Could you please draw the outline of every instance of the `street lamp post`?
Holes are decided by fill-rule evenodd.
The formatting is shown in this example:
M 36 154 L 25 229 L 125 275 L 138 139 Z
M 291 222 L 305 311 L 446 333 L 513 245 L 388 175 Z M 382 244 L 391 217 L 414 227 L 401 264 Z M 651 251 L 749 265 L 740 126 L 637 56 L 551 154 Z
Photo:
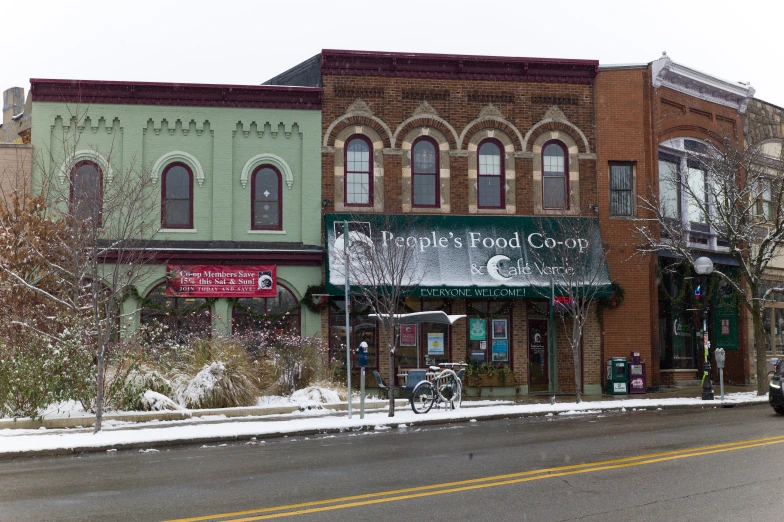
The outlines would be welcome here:
M 694 268 L 696 273 L 701 276 L 701 294 L 700 296 L 703 300 L 703 340 L 704 352 L 702 400 L 714 400 L 714 394 L 711 379 L 711 366 L 709 356 L 710 343 L 708 335 L 707 325 L 708 315 L 708 301 L 709 297 L 707 284 L 709 275 L 713 272 L 713 263 L 711 259 L 707 257 L 699 257 L 694 262 Z

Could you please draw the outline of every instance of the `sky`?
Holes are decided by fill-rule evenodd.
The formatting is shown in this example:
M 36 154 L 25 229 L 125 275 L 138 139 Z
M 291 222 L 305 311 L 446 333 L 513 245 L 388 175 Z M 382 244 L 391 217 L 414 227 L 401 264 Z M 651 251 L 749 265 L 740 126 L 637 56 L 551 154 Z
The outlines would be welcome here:
M 752 0 L 737 2 L 700 0 L 652 2 L 605 0 L 494 1 L 482 2 L 459 0 L 333 1 L 141 0 L 118 2 L 102 0 L 27 0 L 23 2 L 0 1 L 5 54 L 0 62 L 0 90 L 22 85 L 27 92 L 30 78 L 46 78 L 236 84 L 257 85 L 327 48 L 384 51 L 560 58 L 597 59 L 602 64 L 647 63 L 659 58 L 664 51 L 676 62 L 730 81 L 750 81 L 758 98 L 784 107 L 784 69 L 775 65 L 780 58 L 779 29 L 784 2 Z

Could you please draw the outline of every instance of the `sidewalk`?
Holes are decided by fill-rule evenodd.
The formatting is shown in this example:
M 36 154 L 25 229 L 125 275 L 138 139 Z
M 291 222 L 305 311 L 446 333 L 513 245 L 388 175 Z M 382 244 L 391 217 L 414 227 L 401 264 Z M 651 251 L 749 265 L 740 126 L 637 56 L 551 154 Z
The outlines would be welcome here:
M 767 404 L 767 396 L 758 396 L 752 387 L 725 386 L 725 401 L 720 401 L 717 389 L 715 401 L 701 401 L 701 387 L 689 386 L 640 395 L 586 397 L 581 404 L 576 404 L 573 396 L 557 396 L 553 405 L 549 396 L 528 396 L 514 400 L 465 400 L 462 408 L 456 410 L 434 409 L 423 415 L 416 415 L 405 400 L 397 399 L 395 416 L 389 418 L 386 403 L 379 401 L 367 402 L 365 418 L 360 420 L 359 402 L 354 402 L 352 419 L 347 418 L 346 403 L 277 407 L 238 408 L 223 410 L 199 410 L 175 412 L 147 412 L 112 414 L 104 416 L 104 428 L 99 434 L 92 434 L 92 417 L 51 420 L 67 420 L 76 427 L 67 428 L 42 426 L 37 429 L 22 428 L 24 421 L 18 421 L 14 430 L 8 426 L 14 421 L 0 420 L 0 458 L 37 455 L 53 455 L 95 451 L 115 451 L 121 449 L 138 449 L 142 451 L 156 451 L 162 447 L 186 444 L 211 444 L 244 441 L 248 444 L 264 444 L 264 438 L 334 436 L 329 434 L 350 431 L 357 435 L 371 435 L 380 431 L 415 426 L 519 417 L 592 414 L 608 411 L 623 413 L 668 408 L 716 408 Z

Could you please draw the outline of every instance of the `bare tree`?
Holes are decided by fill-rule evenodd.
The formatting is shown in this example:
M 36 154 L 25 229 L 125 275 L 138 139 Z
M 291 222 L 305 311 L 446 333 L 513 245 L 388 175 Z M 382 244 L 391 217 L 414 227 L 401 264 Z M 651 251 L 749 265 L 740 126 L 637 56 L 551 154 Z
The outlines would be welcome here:
M 784 152 L 767 153 L 761 141 L 743 143 L 736 135 L 711 136 L 711 143 L 686 151 L 688 169 L 667 168 L 659 173 L 659 187 L 651 186 L 649 192 L 639 197 L 641 210 L 650 217 L 637 219 L 636 226 L 642 240 L 639 252 L 668 252 L 691 267 L 700 250 L 710 246 L 711 250 L 731 256 L 739 267 L 739 277 L 718 267 L 713 273 L 734 290 L 752 317 L 756 358 L 756 375 L 758 394 L 767 393 L 765 355 L 767 350 L 763 320 L 765 303 L 773 292 L 783 292 L 784 288 L 777 287 L 763 288 L 763 277 L 772 258 L 776 255 L 784 237 Z
M 397 315 L 404 311 L 402 306 L 406 296 L 417 286 L 423 277 L 416 257 L 417 245 L 406 238 L 415 237 L 411 232 L 421 225 L 416 216 L 407 216 L 404 220 L 392 215 L 355 215 L 347 222 L 349 231 L 345 231 L 342 223 L 336 222 L 336 237 L 331 258 L 343 260 L 348 255 L 348 276 L 352 289 L 356 293 L 373 308 L 376 314 L 383 317 L 381 321 L 387 343 L 390 372 L 389 403 L 389 416 L 394 416 L 394 402 L 393 381 L 395 373 L 395 355 L 399 334 L 399 321 Z M 338 263 L 330 268 L 342 279 L 346 277 L 344 264 Z M 345 242 L 348 237 L 348 248 Z
M 539 230 L 529 238 L 530 249 L 529 254 L 531 261 L 526 270 L 531 286 L 541 297 L 554 298 L 553 305 L 558 312 L 557 317 L 570 346 L 573 358 L 575 391 L 577 404 L 581 402 L 582 380 L 582 344 L 584 328 L 592 313 L 596 312 L 597 299 L 606 295 L 609 290 L 610 282 L 606 266 L 606 248 L 601 240 L 597 220 L 593 218 L 573 217 L 563 214 L 556 217 L 535 219 Z
M 94 407 L 96 417 L 95 432 L 100 432 L 103 414 L 107 358 L 112 347 L 120 344 L 122 317 L 120 310 L 128 291 L 150 268 L 149 242 L 157 231 L 159 200 L 151 173 L 133 160 L 123 169 L 113 172 L 112 146 L 91 149 L 97 157 L 105 158 L 106 171 L 101 172 L 91 163 L 81 162 L 76 150 L 84 150 L 86 139 L 81 136 L 81 129 L 88 110 L 77 107 L 71 115 L 71 124 L 52 148 L 37 151 L 35 161 L 41 183 L 33 189 L 42 195 L 48 220 L 59 224 L 54 242 L 59 250 L 57 256 L 51 256 L 50 245 L 29 234 L 19 246 L 37 267 L 32 273 L 22 271 L 8 263 L 0 263 L 0 270 L 11 285 L 33 292 L 65 311 L 72 321 L 70 328 L 78 328 L 91 348 L 90 352 L 96 367 Z M 46 286 L 39 284 L 43 276 L 55 283 Z

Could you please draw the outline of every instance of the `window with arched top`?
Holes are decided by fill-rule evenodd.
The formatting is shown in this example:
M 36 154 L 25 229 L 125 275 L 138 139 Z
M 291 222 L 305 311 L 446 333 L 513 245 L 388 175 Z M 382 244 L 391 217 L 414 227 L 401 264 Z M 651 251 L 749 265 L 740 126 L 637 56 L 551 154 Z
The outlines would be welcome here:
M 102 200 L 103 193 L 102 188 L 102 171 L 98 165 L 91 161 L 79 161 L 73 168 L 71 172 L 70 201 L 70 214 L 75 221 L 84 223 L 90 220 L 94 223 L 101 224 Z
M 161 223 L 163 228 L 178 228 L 189 229 L 193 228 L 193 174 L 190 168 L 183 163 L 172 163 L 165 168 L 162 174 L 162 206 Z
M 161 283 L 155 287 L 147 294 L 146 299 L 149 305 L 141 309 L 141 324 L 149 327 L 158 326 L 161 330 L 151 329 L 157 340 L 164 340 L 169 339 L 179 342 L 185 342 L 190 339 L 210 338 L 212 327 L 211 311 L 206 299 L 191 297 L 170 297 L 166 295 L 166 283 Z
M 542 183 L 543 209 L 568 209 L 568 179 L 567 175 L 568 159 L 568 153 L 565 145 L 559 141 L 549 141 L 544 146 L 542 152 Z
M 344 164 L 345 172 L 344 180 L 345 186 L 345 206 L 367 206 L 372 204 L 373 194 L 372 155 L 372 144 L 365 136 L 355 135 L 347 140 L 345 147 L 345 160 Z
M 262 331 L 268 328 L 273 328 L 291 335 L 301 335 L 301 311 L 297 306 L 298 300 L 291 290 L 278 281 L 276 297 L 264 298 L 238 298 L 232 309 L 232 333 L 246 336 L 248 341 L 247 348 L 258 355 L 258 347 L 253 345 L 253 333 Z M 274 321 L 269 318 L 276 318 Z
M 251 180 L 251 193 L 252 205 L 251 210 L 252 230 L 281 230 L 282 216 L 282 178 L 280 173 L 276 168 L 269 165 L 262 165 L 254 169 Z
M 420 137 L 414 142 L 411 155 L 412 175 L 412 206 L 417 207 L 436 207 L 440 205 L 439 182 L 439 151 L 437 143 L 430 137 Z
M 477 158 L 477 196 L 478 208 L 503 208 L 505 204 L 503 193 L 505 177 L 503 147 L 495 139 L 486 139 L 479 144 Z

